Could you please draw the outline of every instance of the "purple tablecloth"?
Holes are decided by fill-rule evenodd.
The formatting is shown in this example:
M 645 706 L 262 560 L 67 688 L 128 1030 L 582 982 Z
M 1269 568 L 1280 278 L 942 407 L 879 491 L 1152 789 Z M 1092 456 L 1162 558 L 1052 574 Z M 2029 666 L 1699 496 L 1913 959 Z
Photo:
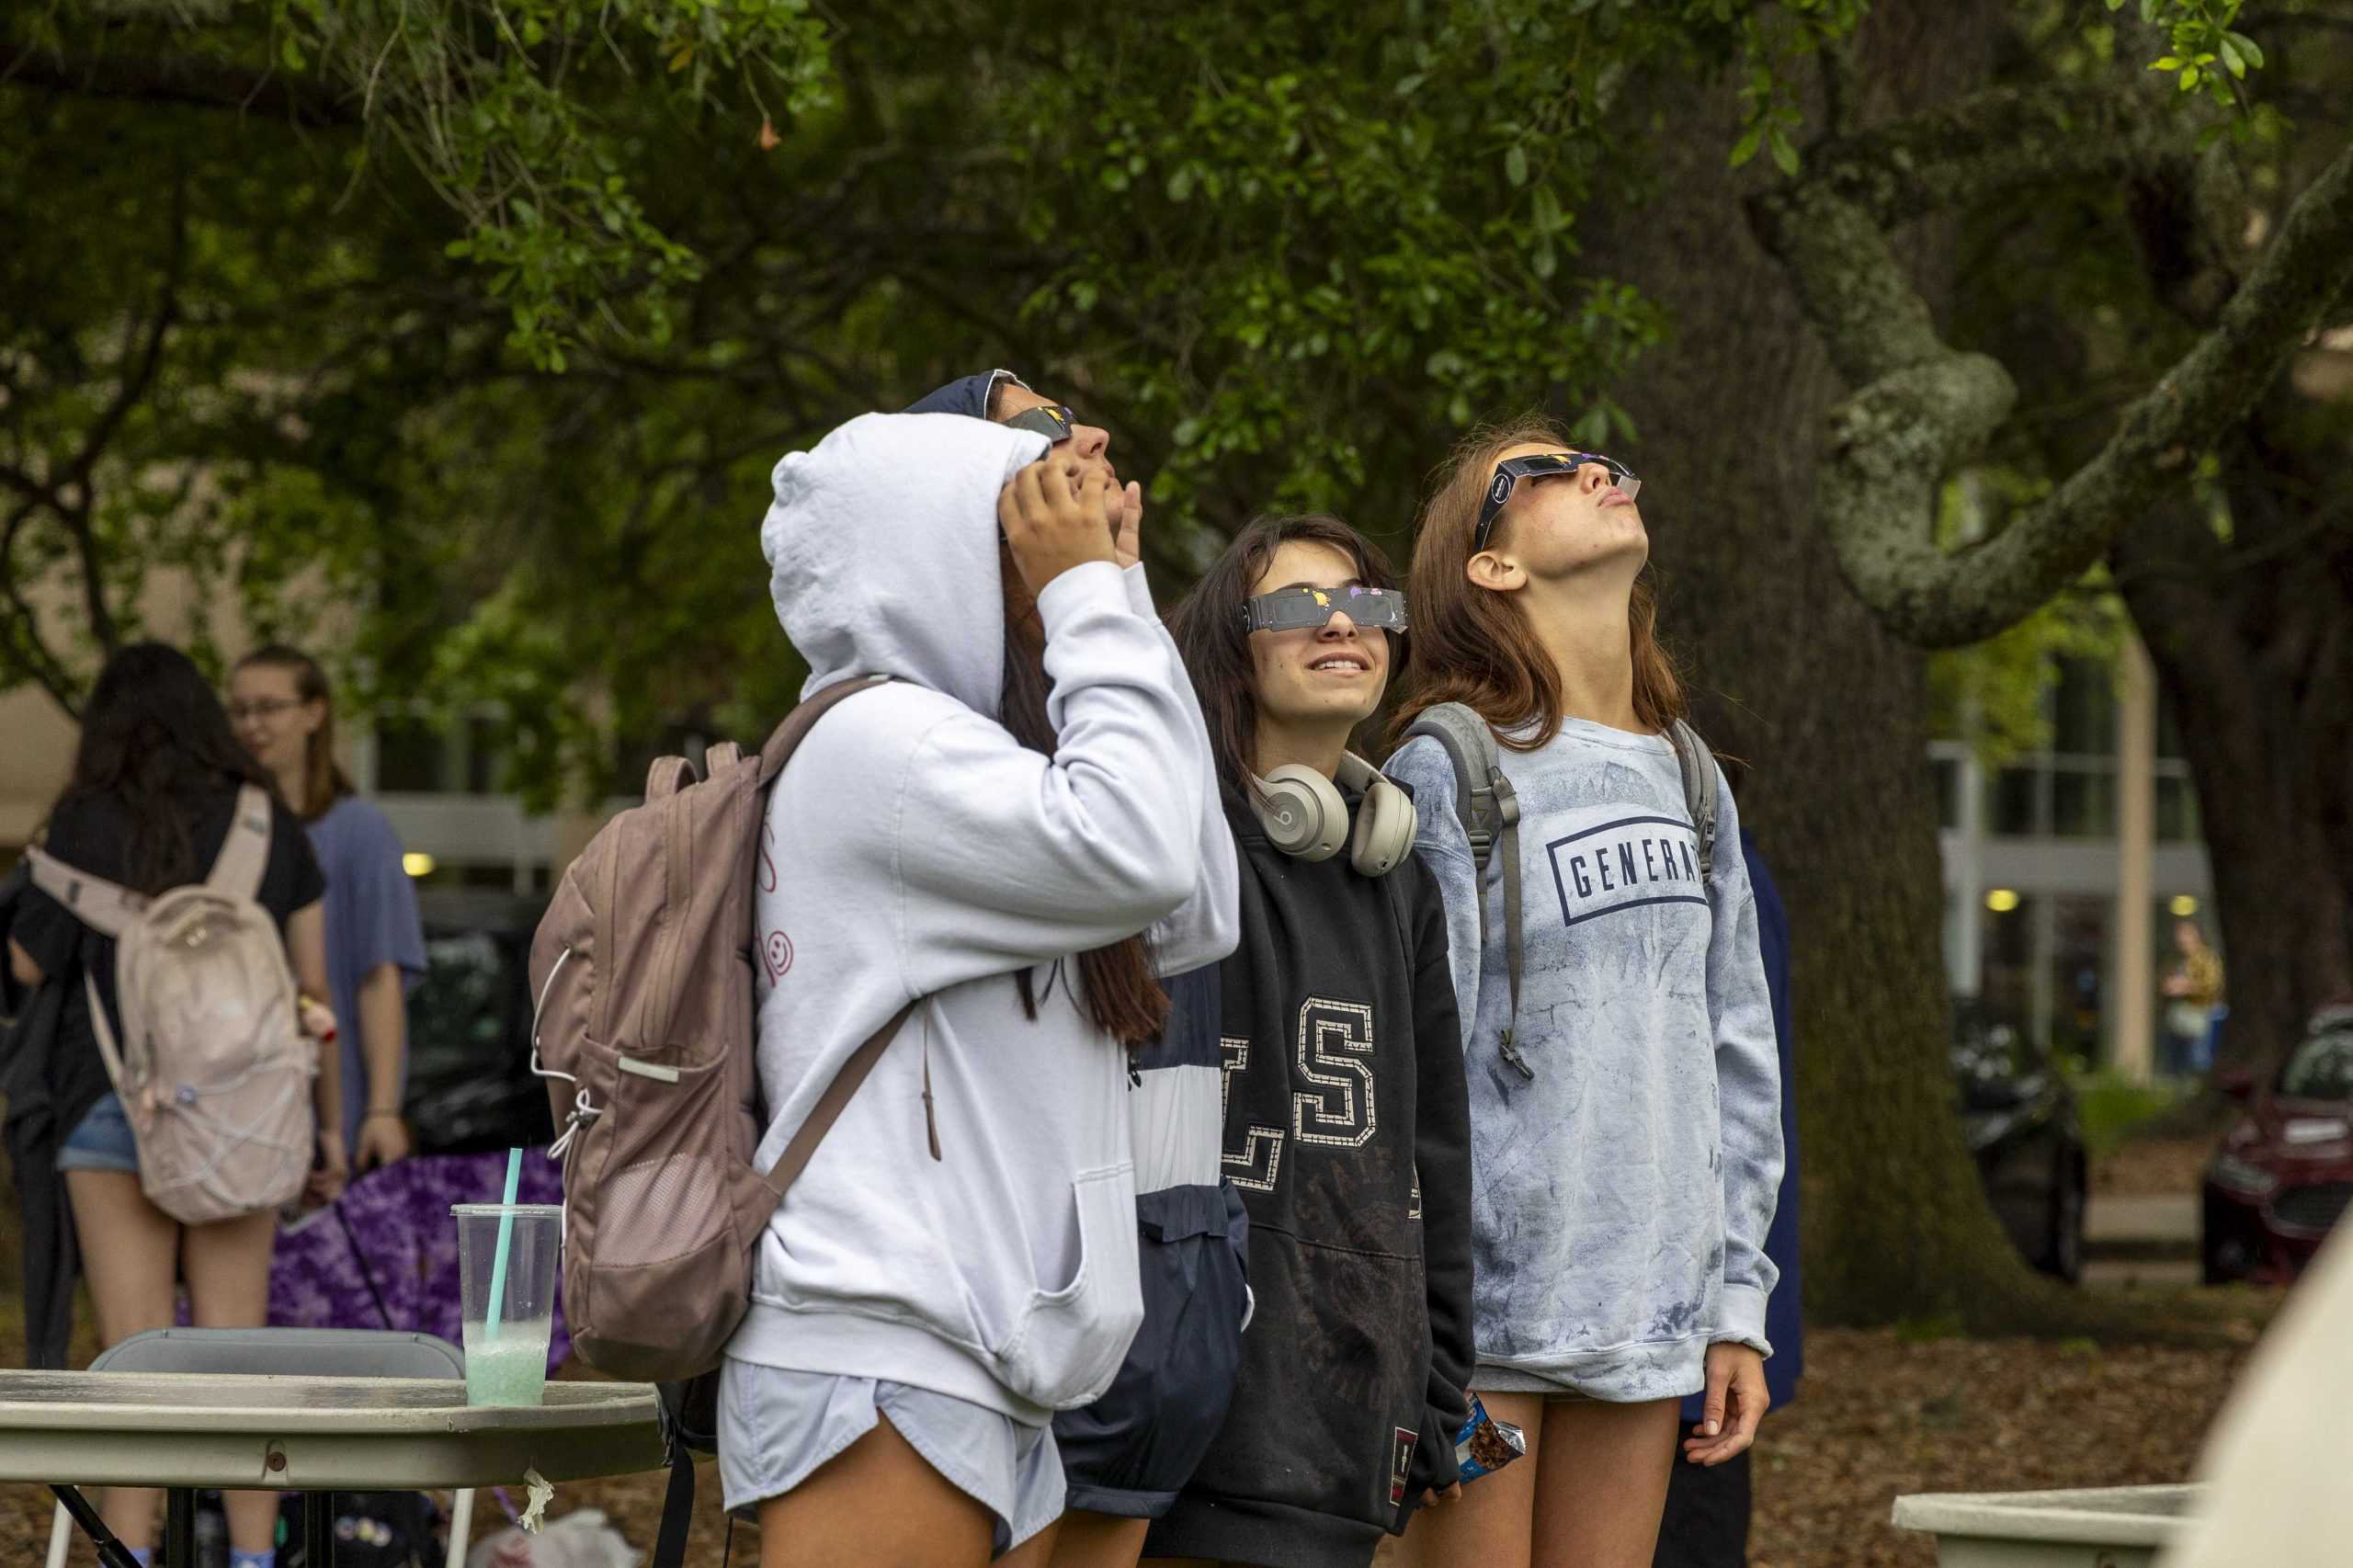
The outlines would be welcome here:
M 338 1201 L 279 1230 L 272 1270 L 268 1320 L 273 1326 L 386 1328 L 429 1333 L 461 1345 L 460 1290 L 456 1227 L 449 1210 L 455 1203 L 496 1201 L 504 1188 L 506 1157 L 502 1152 L 415 1157 L 371 1171 L 351 1183 Z M 529 1203 L 561 1203 L 561 1165 L 531 1149 L 524 1156 L 518 1200 Z M 560 1301 L 556 1304 L 550 1356 L 551 1370 L 564 1358 L 569 1343 Z

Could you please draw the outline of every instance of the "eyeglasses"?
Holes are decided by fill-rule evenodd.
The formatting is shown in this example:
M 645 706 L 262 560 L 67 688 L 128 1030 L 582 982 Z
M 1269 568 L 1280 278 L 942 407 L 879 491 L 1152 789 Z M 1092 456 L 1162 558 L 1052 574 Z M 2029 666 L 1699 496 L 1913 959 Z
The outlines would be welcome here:
M 272 719 L 304 705 L 300 700 L 275 699 L 268 699 L 246 702 L 233 701 L 225 704 L 226 714 L 233 723 L 251 719 Z
M 1485 495 L 1473 540 L 1474 553 L 1486 549 L 1494 523 L 1520 480 L 1573 475 L 1587 463 L 1599 463 L 1608 471 L 1613 485 L 1632 500 L 1639 494 L 1642 482 L 1620 462 L 1599 454 L 1584 452 L 1563 452 L 1531 455 L 1506 460 L 1497 465 Z
M 1046 436 L 1051 444 L 1069 440 L 1074 431 L 1074 415 L 1066 405 L 1046 404 L 1026 410 L 1000 422 L 1009 427 L 1032 431 Z
M 1240 609 L 1245 633 L 1324 628 L 1334 615 L 1345 612 L 1358 628 L 1403 633 L 1409 628 L 1405 597 L 1402 591 L 1355 585 L 1327 589 L 1298 585 L 1245 599 Z

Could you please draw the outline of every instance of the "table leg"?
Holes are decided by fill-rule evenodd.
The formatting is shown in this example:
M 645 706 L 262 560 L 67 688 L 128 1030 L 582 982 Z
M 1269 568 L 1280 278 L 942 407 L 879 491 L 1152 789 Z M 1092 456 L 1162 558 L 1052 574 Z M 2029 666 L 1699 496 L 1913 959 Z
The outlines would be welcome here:
M 163 1561 L 170 1568 L 196 1568 L 196 1492 L 189 1488 L 170 1488 L 166 1494 L 166 1512 Z
M 62 1506 L 94 1545 L 102 1568 L 137 1568 L 137 1561 L 114 1535 L 77 1488 L 70 1485 L 52 1485 L 51 1489 Z
M 332 1568 L 334 1554 L 335 1494 L 330 1492 L 312 1492 L 304 1494 L 304 1568 Z

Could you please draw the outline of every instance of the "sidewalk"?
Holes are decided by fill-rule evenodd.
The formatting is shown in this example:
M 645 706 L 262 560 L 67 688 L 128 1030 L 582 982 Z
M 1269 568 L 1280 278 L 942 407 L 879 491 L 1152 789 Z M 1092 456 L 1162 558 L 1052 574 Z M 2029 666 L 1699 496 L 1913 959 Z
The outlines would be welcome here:
M 2085 1286 L 2125 1290 L 2140 1286 L 2196 1284 L 2199 1278 L 2200 1201 L 2195 1192 L 2144 1197 L 2093 1194 L 2086 1200 Z

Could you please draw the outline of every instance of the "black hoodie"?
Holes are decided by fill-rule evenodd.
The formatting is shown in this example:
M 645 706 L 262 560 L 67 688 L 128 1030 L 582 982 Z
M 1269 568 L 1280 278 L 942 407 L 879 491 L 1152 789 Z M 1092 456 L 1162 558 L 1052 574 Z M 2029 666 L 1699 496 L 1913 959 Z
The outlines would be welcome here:
M 1311 863 L 1276 850 L 1251 814 L 1228 812 L 1241 858 L 1241 947 L 1222 964 L 1225 1173 L 1241 1189 L 1249 1216 L 1250 1282 L 1256 1297 L 1232 1407 L 1216 1441 L 1170 1512 L 1151 1528 L 1146 1553 L 1303 1568 L 1362 1568 L 1383 1533 L 1399 1531 L 1426 1487 L 1443 1489 L 1457 1478 L 1451 1439 L 1468 1416 L 1464 1387 L 1473 1365 L 1467 1098 L 1439 891 L 1416 857 L 1377 881 L 1354 870 L 1346 853 Z

